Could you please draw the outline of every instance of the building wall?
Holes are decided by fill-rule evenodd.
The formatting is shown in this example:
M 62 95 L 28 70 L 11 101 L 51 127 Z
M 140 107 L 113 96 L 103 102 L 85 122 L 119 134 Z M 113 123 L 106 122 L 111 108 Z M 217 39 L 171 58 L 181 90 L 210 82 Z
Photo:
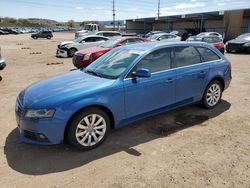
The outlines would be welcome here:
M 236 10 L 232 11 L 225 11 L 224 14 L 225 15 L 217 16 L 213 19 L 213 17 L 212 17 L 208 20 L 206 20 L 206 15 L 204 15 L 204 28 L 208 31 L 213 31 L 218 32 L 222 34 L 225 34 L 227 38 L 231 38 L 235 37 L 241 33 L 250 32 L 250 18 L 249 13 L 248 11 L 248 15 L 243 16 L 244 14 L 244 10 Z M 161 20 L 163 19 L 162 17 L 160 21 L 155 20 L 152 24 L 146 24 L 146 26 L 145 26 L 143 21 L 138 22 L 134 21 L 127 22 L 127 31 L 130 32 L 140 33 L 144 33 L 144 31 L 157 30 L 168 31 L 177 30 L 181 34 L 186 31 L 185 30 L 185 29 L 194 28 L 200 28 L 200 22 L 199 18 L 193 21 L 183 18 L 183 21 L 180 19 L 176 21 L 172 21 L 168 22 L 168 18 L 166 16 L 165 20 Z M 152 18 L 151 21 L 152 23 Z

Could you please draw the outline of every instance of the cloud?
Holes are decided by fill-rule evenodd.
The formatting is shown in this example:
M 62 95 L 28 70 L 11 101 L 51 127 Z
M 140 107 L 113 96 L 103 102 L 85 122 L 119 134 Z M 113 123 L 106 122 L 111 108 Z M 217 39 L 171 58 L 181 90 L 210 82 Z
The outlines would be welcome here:
M 132 8 L 128 9 L 128 11 L 137 11 L 139 9 L 137 8 Z
M 205 7 L 207 5 L 204 3 L 196 2 L 198 3 L 189 4 L 191 3 L 181 3 L 177 5 L 173 6 L 173 9 L 177 10 L 188 9 L 201 7 Z
M 76 7 L 75 8 L 75 9 L 80 10 L 84 9 L 83 8 L 83 7 L 78 6 Z
M 103 7 L 95 7 L 91 9 L 95 10 L 103 10 L 105 8 Z
M 226 3 L 216 3 L 217 6 L 222 6 L 226 5 Z
M 112 13 L 112 11 L 104 11 L 103 15 L 104 14 L 107 15 L 111 15 Z

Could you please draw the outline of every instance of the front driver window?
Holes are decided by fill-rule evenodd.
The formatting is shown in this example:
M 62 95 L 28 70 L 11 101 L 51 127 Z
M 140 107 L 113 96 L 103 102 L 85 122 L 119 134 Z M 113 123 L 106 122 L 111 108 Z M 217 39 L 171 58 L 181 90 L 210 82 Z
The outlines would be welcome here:
M 144 57 L 136 66 L 136 69 L 142 68 L 149 69 L 150 72 L 153 73 L 162 71 L 167 70 L 171 68 L 171 49 L 169 48 L 163 48 L 165 49 L 160 49 L 153 52 L 152 52 Z

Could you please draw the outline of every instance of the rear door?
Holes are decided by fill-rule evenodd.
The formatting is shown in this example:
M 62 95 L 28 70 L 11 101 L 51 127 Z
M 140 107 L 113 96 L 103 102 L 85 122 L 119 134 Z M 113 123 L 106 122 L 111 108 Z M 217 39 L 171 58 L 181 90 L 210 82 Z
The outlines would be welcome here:
M 202 59 L 197 49 L 191 46 L 180 46 L 174 48 L 174 65 L 176 69 L 176 102 L 180 104 L 183 104 L 193 102 L 201 99 L 203 92 L 207 79 L 210 69 L 210 65 L 207 63 L 202 63 Z
M 133 79 L 129 76 L 124 80 L 125 98 L 125 106 L 126 110 L 127 118 L 135 117 L 139 115 L 168 106 L 175 102 L 175 71 L 171 69 L 171 48 L 163 48 L 150 53 L 143 58 L 131 71 L 135 71 L 140 68 L 144 68 L 149 69 L 151 73 L 151 77 L 145 78 L 139 78 Z

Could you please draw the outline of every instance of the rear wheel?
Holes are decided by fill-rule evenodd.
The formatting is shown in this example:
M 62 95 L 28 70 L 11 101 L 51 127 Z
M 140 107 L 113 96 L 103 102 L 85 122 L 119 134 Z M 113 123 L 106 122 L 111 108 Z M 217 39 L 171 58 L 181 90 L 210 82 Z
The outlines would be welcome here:
M 47 39 L 51 39 L 51 36 L 47 36 Z
M 78 50 L 74 48 L 70 48 L 68 51 L 68 55 L 69 57 L 73 57 L 75 53 L 75 52 Z
M 222 86 L 220 82 L 216 80 L 215 80 L 211 82 L 210 83 L 206 89 L 204 94 L 203 96 L 202 103 L 205 108 L 211 109 L 218 105 L 218 104 L 220 101 L 222 96 L 222 92 L 223 92 Z
M 2 81 L 2 77 L 0 75 L 0 81 Z
M 98 108 L 88 108 L 81 111 L 74 116 L 70 123 L 66 133 L 66 136 L 69 143 L 70 144 L 75 147 L 82 150 L 89 150 L 93 149 L 98 146 L 104 141 L 108 134 L 110 129 L 110 121 L 108 115 L 103 111 Z

